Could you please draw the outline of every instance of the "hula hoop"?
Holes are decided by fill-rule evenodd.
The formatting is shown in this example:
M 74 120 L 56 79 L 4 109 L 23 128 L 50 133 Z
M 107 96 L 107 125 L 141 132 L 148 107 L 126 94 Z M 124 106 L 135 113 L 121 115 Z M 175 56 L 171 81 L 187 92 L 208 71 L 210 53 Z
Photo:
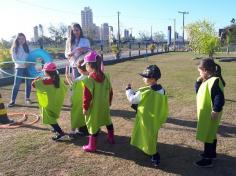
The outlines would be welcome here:
M 41 58 L 44 64 L 45 63 L 52 62 L 53 59 L 52 58 L 49 54 L 49 53 L 42 49 L 38 48 L 30 52 L 28 56 L 27 61 L 19 61 L 15 62 L 13 61 L 5 62 L 1 62 L 0 65 L 6 64 L 17 63 L 21 63 L 25 64 L 29 63 L 30 64 L 27 68 L 27 69 L 29 73 L 30 77 L 27 77 L 17 76 L 14 74 L 9 73 L 0 68 L 0 72 L 1 72 L 9 76 L 12 76 L 25 79 L 35 79 L 35 78 L 40 76 L 41 77 L 43 76 L 43 72 L 41 71 L 37 71 L 35 67 L 36 63 L 38 66 L 38 64 L 42 66 L 43 64 L 39 62 L 35 61 L 39 58 Z
M 40 48 L 38 48 L 34 50 L 29 53 L 28 60 L 26 61 L 35 62 L 37 58 L 41 58 L 43 61 L 43 63 L 53 62 L 51 61 L 53 60 L 49 53 L 44 50 Z M 38 72 L 35 67 L 36 66 L 30 65 L 31 66 L 27 67 L 28 71 L 30 75 L 30 76 L 35 78 L 39 76 L 43 76 L 43 72 Z
M 1 68 L 0 67 L 0 72 L 1 72 L 9 76 L 11 76 L 24 79 L 35 79 L 35 77 L 29 77 L 17 76 L 14 74 L 10 74 L 12 73 L 7 72 Z M 16 63 L 27 63 L 37 65 L 42 65 L 42 64 L 38 62 L 33 62 L 23 61 L 19 61 Z M 1 62 L 0 65 L 7 64 L 11 64 L 16 62 L 12 61 L 9 61 L 7 62 Z
M 78 47 L 74 49 L 73 48 L 72 53 L 74 53 L 75 56 L 76 54 L 76 60 L 75 58 L 72 65 L 77 65 L 77 64 L 79 61 L 84 59 L 84 56 L 89 52 L 94 50 L 88 47 Z M 72 76 L 71 76 L 72 74 L 72 70 L 71 72 L 69 71 L 73 69 L 70 68 L 73 68 L 70 64 L 69 62 L 65 69 L 65 73 L 66 81 L 68 82 L 69 86 L 72 86 L 73 82 Z M 81 53 L 80 49 L 84 49 L 83 50 Z
M 18 115 L 22 115 L 22 117 L 19 121 L 8 124 L 0 125 L 0 129 L 12 129 L 22 127 L 20 126 L 32 125 L 38 122 L 40 118 L 38 115 L 31 113 L 11 113 L 7 115 L 10 117 Z M 30 115 L 35 117 L 35 120 L 31 122 L 27 123 L 25 123 L 23 122 L 27 121 L 28 117 L 27 115 Z

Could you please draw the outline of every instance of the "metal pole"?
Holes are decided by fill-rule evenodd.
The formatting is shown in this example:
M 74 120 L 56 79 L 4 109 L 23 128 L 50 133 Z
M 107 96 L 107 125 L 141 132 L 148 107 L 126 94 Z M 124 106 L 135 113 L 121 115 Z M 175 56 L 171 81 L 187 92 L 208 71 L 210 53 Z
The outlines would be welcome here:
M 185 45 L 184 38 L 184 25 L 185 23 L 184 22 L 185 14 L 189 14 L 189 12 L 184 11 L 180 11 L 177 13 L 181 13 L 183 16 L 183 45 Z
M 117 14 L 118 12 L 118 46 L 120 49 L 120 23 L 119 18 L 120 12 L 118 10 Z

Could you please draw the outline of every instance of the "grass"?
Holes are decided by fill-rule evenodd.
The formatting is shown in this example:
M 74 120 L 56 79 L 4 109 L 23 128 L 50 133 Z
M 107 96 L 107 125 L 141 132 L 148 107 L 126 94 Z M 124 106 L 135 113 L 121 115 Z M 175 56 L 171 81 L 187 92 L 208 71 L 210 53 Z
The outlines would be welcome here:
M 203 144 L 195 140 L 196 128 L 196 107 L 194 87 L 194 81 L 198 77 L 197 66 L 198 60 L 192 60 L 192 53 L 171 53 L 150 57 L 147 59 L 139 59 L 114 65 L 106 66 L 105 70 L 110 74 L 114 91 L 113 103 L 111 107 L 111 113 L 113 122 L 115 127 L 116 141 L 115 145 L 111 146 L 106 143 L 106 131 L 103 127 L 103 131 L 99 136 L 97 145 L 98 151 L 95 153 L 84 153 L 81 146 L 87 143 L 87 139 L 82 137 L 74 141 L 68 141 L 57 143 L 50 140 L 52 135 L 48 127 L 39 123 L 33 126 L 19 128 L 8 130 L 0 129 L 1 136 L 0 141 L 0 175 L 73 175 L 171 175 L 233 175 L 236 171 L 235 167 L 236 159 L 235 139 L 236 135 L 236 114 L 235 110 L 236 104 L 236 63 L 219 63 L 222 67 L 224 78 L 226 82 L 225 93 L 226 103 L 224 109 L 224 114 L 219 131 L 217 151 L 219 158 L 215 163 L 214 169 L 204 169 L 196 168 L 192 163 L 199 159 L 198 154 L 203 150 Z M 135 115 L 125 97 L 125 87 L 130 82 L 135 90 L 144 85 L 141 77 L 137 73 L 142 72 L 144 68 L 151 64 L 156 64 L 161 68 L 162 76 L 160 82 L 165 88 L 168 94 L 170 111 L 168 121 L 159 132 L 158 143 L 158 149 L 161 155 L 161 164 L 159 168 L 153 168 L 147 156 L 137 149 L 129 145 L 129 142 Z M 67 107 L 64 107 L 59 122 L 65 131 L 70 131 L 70 114 Z M 29 107 L 17 107 L 7 110 L 10 112 L 28 111 L 38 113 L 37 103 Z M 6 104 L 9 100 L 11 92 L 11 86 L 6 87 L 1 87 L 1 93 Z M 18 99 L 18 104 L 23 104 L 24 90 L 22 86 Z M 69 93 L 64 105 L 69 105 Z M 35 91 L 32 95 L 33 102 L 35 100 Z

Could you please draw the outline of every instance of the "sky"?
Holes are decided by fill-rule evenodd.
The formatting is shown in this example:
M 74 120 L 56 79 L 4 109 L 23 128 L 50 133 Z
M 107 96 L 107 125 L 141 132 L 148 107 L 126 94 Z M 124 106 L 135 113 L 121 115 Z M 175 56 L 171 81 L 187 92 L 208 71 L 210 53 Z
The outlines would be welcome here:
M 68 25 L 74 22 L 81 23 L 81 11 L 85 7 L 89 6 L 93 12 L 93 20 L 96 25 L 99 26 L 103 23 L 109 23 L 114 29 L 115 34 L 117 30 L 117 12 L 120 11 L 120 22 L 121 32 L 123 33 L 124 29 L 132 30 L 133 35 L 137 37 L 140 32 L 151 33 L 151 28 L 153 33 L 161 31 L 167 36 L 167 28 L 170 24 L 173 30 L 174 20 L 172 19 L 176 19 L 176 31 L 182 36 L 182 14 L 179 14 L 178 11 L 186 11 L 190 13 L 185 16 L 185 24 L 193 23 L 194 22 L 205 19 L 213 23 L 217 32 L 219 28 L 221 28 L 229 25 L 232 18 L 236 18 L 235 8 L 236 6 L 236 1 L 232 0 L 226 0 L 222 1 L 218 0 L 156 0 L 0 0 L 0 38 L 10 40 L 15 35 L 20 32 L 24 32 L 28 40 L 33 37 L 33 27 L 41 23 L 47 36 L 47 28 L 51 25 L 57 26 L 61 23 Z

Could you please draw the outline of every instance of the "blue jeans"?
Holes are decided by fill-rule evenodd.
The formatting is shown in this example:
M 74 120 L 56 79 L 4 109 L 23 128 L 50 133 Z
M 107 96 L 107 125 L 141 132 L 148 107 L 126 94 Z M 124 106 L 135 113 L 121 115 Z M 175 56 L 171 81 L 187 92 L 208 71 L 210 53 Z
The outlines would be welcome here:
M 74 80 L 78 77 L 80 76 L 80 72 L 79 74 L 77 67 L 72 67 L 72 79 Z
M 14 85 L 13 86 L 11 100 L 13 102 L 15 102 L 20 86 L 21 83 L 24 78 L 20 78 L 16 76 L 25 77 L 29 77 L 28 71 L 27 68 L 16 68 L 15 71 Z M 25 79 L 25 99 L 29 99 L 30 98 L 31 88 L 31 84 L 32 80 L 30 79 Z

